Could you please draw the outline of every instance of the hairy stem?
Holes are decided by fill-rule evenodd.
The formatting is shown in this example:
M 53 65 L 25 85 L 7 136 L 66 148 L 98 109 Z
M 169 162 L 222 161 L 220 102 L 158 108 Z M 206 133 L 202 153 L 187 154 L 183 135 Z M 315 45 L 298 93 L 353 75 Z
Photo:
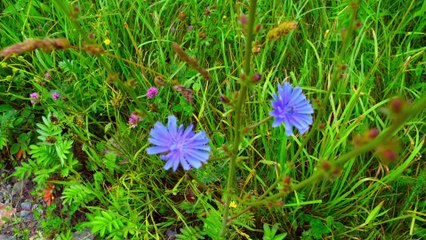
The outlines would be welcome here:
M 239 145 L 241 140 L 242 134 L 242 120 L 243 118 L 242 113 L 247 94 L 251 68 L 250 70 L 252 47 L 252 43 L 254 39 L 254 24 L 255 20 L 256 0 L 250 0 L 249 16 L 249 20 L 247 32 L 247 37 L 245 49 L 244 61 L 243 70 L 246 77 L 245 79 L 241 79 L 241 87 L 239 91 L 234 113 L 234 135 L 232 149 L 232 154 L 231 159 L 229 164 L 229 168 L 226 187 L 226 194 L 225 207 L 223 215 L 223 221 L 221 233 L 221 237 L 225 237 L 227 230 L 228 219 L 229 213 L 229 205 L 231 201 L 232 191 L 233 193 L 233 187 L 235 180 L 234 175 L 236 162 L 238 155 L 239 149 Z

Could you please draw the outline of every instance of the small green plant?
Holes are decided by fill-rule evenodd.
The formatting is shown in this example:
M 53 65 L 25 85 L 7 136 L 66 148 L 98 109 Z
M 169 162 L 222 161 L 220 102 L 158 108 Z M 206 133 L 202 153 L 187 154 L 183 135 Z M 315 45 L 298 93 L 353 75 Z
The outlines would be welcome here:
M 21 166 L 16 168 L 16 170 L 13 175 L 20 179 L 29 178 L 33 173 L 34 179 L 40 188 L 45 188 L 47 180 L 53 177 L 68 177 L 72 171 L 76 174 L 75 170 L 80 163 L 73 157 L 72 150 L 73 141 L 70 135 L 62 133 L 62 127 L 58 124 L 59 120 L 50 114 L 46 117 L 42 116 L 43 123 L 36 123 L 37 128 L 36 132 L 39 134 L 37 138 L 39 141 L 35 144 L 30 145 L 30 149 L 29 153 L 33 159 L 28 160 L 28 163 L 23 162 Z
M 265 223 L 263 226 L 264 231 L 263 240 L 284 240 L 287 235 L 287 233 L 282 233 L 277 235 L 278 227 L 278 225 L 273 225 L 271 229 L 268 224 Z

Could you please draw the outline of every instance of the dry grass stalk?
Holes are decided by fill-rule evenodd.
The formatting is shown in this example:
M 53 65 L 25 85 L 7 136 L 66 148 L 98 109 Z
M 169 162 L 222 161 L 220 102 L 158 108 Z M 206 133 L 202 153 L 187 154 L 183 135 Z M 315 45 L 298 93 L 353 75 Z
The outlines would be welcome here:
M 192 68 L 196 70 L 202 75 L 205 80 L 210 80 L 211 78 L 208 71 L 199 66 L 195 58 L 191 58 L 177 43 L 173 43 L 173 48 L 181 60 L 189 64 Z
M 33 51 L 37 49 L 42 49 L 45 51 L 60 50 L 70 48 L 70 44 L 68 40 L 64 38 L 60 38 L 56 39 L 46 39 L 38 40 L 30 39 L 26 40 L 23 42 L 14 44 L 0 51 L 0 57 L 10 57 L 10 56 L 15 54 L 17 55 L 21 54 L 25 52 Z

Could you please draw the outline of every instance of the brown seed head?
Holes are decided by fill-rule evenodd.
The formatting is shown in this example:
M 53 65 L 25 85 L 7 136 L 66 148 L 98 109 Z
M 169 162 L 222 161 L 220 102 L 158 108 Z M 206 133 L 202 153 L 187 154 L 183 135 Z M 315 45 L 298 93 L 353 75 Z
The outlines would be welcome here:
M 274 28 L 268 32 L 267 36 L 269 40 L 278 40 L 289 33 L 291 31 L 296 29 L 297 27 L 297 22 L 291 21 L 287 22 L 285 22 L 281 23 L 278 27 Z
M 181 22 L 182 21 L 186 19 L 187 15 L 185 12 L 181 11 L 180 13 L 179 11 L 178 18 Z
M 200 31 L 199 33 L 198 31 L 198 35 L 200 39 L 205 39 L 206 38 L 206 34 Z

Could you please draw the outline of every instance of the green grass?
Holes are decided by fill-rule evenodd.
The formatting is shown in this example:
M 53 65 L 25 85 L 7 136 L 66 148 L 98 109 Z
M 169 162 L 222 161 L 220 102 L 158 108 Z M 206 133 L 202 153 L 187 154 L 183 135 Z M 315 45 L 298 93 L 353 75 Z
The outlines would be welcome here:
M 3 0 L 0 4 L 0 48 L 30 39 L 67 38 L 75 48 L 48 52 L 37 50 L 0 61 L 0 166 L 17 169 L 14 175 L 36 179 L 38 192 L 34 193 L 36 199 L 41 199 L 47 182 L 55 183 L 55 199 L 45 223 L 44 235 L 48 238 L 68 239 L 69 232 L 89 227 L 101 238 L 130 239 L 167 239 L 167 231 L 178 231 L 180 239 L 219 238 L 224 208 L 226 184 L 230 161 L 226 147 L 231 148 L 235 132 L 233 107 L 220 102 L 221 94 L 233 99 L 234 93 L 240 89 L 246 39 L 239 20 L 242 13 L 248 14 L 249 2 L 221 1 L 75 1 L 70 4 L 59 1 L 17 1 Z M 356 148 L 352 139 L 372 128 L 387 129 L 397 122 L 385 112 L 395 96 L 405 99 L 407 111 L 425 96 L 426 4 L 421 1 L 361 1 L 358 7 L 351 7 L 351 1 L 258 1 L 255 21 L 263 26 L 254 41 L 261 46 L 260 54 L 252 56 L 251 73 L 262 73 L 262 79 L 256 84 L 250 84 L 242 115 L 243 126 L 250 126 L 266 118 L 271 110 L 270 101 L 278 83 L 286 81 L 302 87 L 315 109 L 313 128 L 305 135 L 285 136 L 285 127 L 271 128 L 272 119 L 245 132 L 239 145 L 232 199 L 238 207 L 229 209 L 233 220 L 228 226 L 227 239 L 273 239 L 264 230 L 276 226 L 277 234 L 287 233 L 286 239 L 420 239 L 426 236 L 425 114 L 420 111 L 401 125 L 390 138 L 399 142 L 398 160 L 387 169 L 374 151 L 364 152 L 335 167 L 340 171 L 337 177 L 328 174 L 313 181 L 303 182 L 321 171 L 321 163 L 328 161 L 332 163 Z M 175 173 L 162 169 L 164 162 L 157 157 L 147 155 L 149 131 L 156 121 L 165 122 L 168 115 L 176 115 L 180 123 L 193 123 L 197 131 L 206 131 L 211 140 L 212 154 L 206 165 L 188 172 L 180 170 Z M 70 149 L 69 162 L 58 168 L 54 152 L 51 159 L 34 159 L 29 146 L 45 146 L 45 142 L 38 140 L 37 124 L 49 113 L 57 117 L 62 132 L 57 138 L 75 141 L 83 146 Z M 178 58 L 172 48 L 173 41 L 177 43 L 204 68 L 208 70 L 213 79 L 207 82 L 200 74 Z M 276 41 L 267 41 L 268 31 L 285 21 L 298 21 L 298 28 Z M 146 91 L 160 75 L 170 85 L 159 88 L 159 95 L 152 99 L 145 98 Z M 174 83 L 194 91 L 194 101 L 190 104 L 170 86 Z M 133 111 L 143 112 L 147 116 L 134 130 L 128 126 L 128 118 Z M 102 46 L 107 54 L 95 56 L 82 49 L 88 41 Z M 285 175 L 291 177 L 293 191 L 277 197 Z M 31 106 L 29 96 L 34 91 L 41 95 L 40 102 Z M 256 204 L 254 199 L 268 197 L 275 202 Z M 58 90 L 63 98 L 54 102 L 49 95 Z M 60 216 L 65 225 L 55 224 L 55 230 L 48 224 L 59 220 L 54 216 Z M 25 150 L 24 160 L 18 158 L 13 150 Z M 188 16 L 181 21 L 178 17 L 179 12 L 185 12 Z M 25 144 L 17 138 L 23 134 L 27 136 Z M 342 37 L 345 33 L 351 35 L 346 44 Z M 73 4 L 79 5 L 79 11 L 73 13 Z M 53 76 L 50 80 L 44 78 L 47 71 Z M 96 37 L 88 40 L 89 32 Z M 198 32 L 207 34 L 204 40 Z M 211 14 L 204 15 L 208 7 Z

